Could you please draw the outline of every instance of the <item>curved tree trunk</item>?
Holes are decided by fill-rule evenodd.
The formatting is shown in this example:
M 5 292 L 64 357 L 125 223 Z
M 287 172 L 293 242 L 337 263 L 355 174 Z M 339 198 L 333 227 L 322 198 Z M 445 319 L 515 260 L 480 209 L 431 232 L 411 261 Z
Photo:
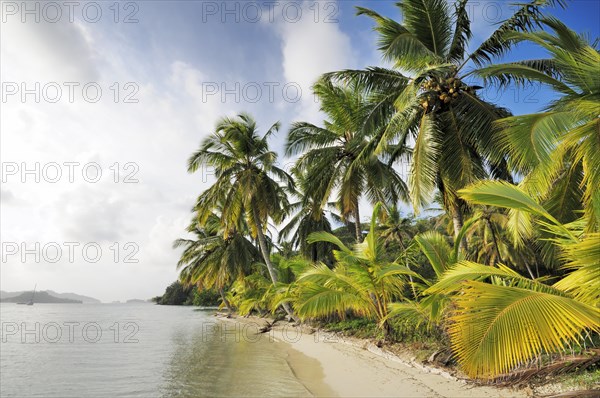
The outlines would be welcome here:
M 355 216 L 355 231 L 356 239 L 357 243 L 363 242 L 362 241 L 362 229 L 360 219 L 360 215 L 358 199 L 355 203 L 354 218 Z
M 270 259 L 270 255 L 267 246 L 266 239 L 264 235 L 262 227 L 262 223 L 259 217 L 258 209 L 254 203 L 252 207 L 253 216 L 257 231 L 257 236 L 261 252 L 266 265 L 273 284 L 277 283 L 278 279 L 277 274 Z M 294 321 L 298 321 L 288 303 L 283 303 L 282 306 L 286 312 Z
M 233 312 L 233 308 L 232 308 L 230 303 L 229 302 L 226 298 L 223 287 L 219 287 L 219 293 L 223 302 L 227 309 L 230 314 Z

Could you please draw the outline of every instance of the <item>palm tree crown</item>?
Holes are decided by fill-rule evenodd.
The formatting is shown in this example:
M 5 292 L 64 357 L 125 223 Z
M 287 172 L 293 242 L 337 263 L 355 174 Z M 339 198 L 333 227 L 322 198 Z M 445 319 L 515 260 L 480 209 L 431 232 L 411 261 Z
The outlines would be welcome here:
M 407 189 L 399 174 L 379 156 L 373 153 L 370 138 L 372 131 L 365 129 L 361 121 L 371 110 L 372 105 L 364 92 L 356 85 L 342 86 L 320 80 L 314 87 L 314 91 L 321 101 L 321 108 L 330 118 L 324 122 L 324 128 L 305 122 L 294 123 L 288 137 L 287 154 L 294 154 L 305 151 L 298 160 L 297 167 L 306 173 L 307 182 L 320 198 L 322 208 L 337 189 L 337 202 L 343 218 L 354 217 L 357 241 L 363 240 L 360 223 L 359 200 L 364 194 L 373 203 L 380 201 L 387 203 L 395 203 L 399 198 L 407 199 Z
M 472 35 L 466 0 L 456 1 L 453 11 L 446 0 L 404 0 L 397 3 L 403 17 L 402 23 L 383 16 L 370 9 L 358 8 L 358 14 L 370 16 L 376 23 L 375 29 L 379 34 L 379 49 L 386 60 L 393 63 L 393 68 L 370 67 L 365 70 L 348 70 L 326 74 L 327 79 L 358 83 L 372 92 L 372 100 L 377 102 L 364 122 L 369 125 L 377 124 L 377 119 L 390 117 L 387 127 L 376 137 L 379 151 L 384 151 L 390 143 L 406 144 L 414 141 L 410 171 L 409 189 L 415 211 L 430 202 L 436 189 L 442 193 L 444 206 L 452 214 L 456 237 L 462 225 L 465 202 L 457 196 L 457 190 L 473 182 L 489 176 L 510 179 L 506 166 L 505 152 L 499 146 L 491 124 L 496 120 L 509 115 L 508 111 L 485 101 L 477 95 L 478 86 L 468 84 L 466 78 L 473 72 L 465 73 L 465 65 L 485 65 L 495 57 L 504 53 L 511 45 L 501 38 L 507 31 L 526 30 L 534 27 L 542 5 L 555 2 L 538 0 L 520 7 L 514 15 L 499 26 L 497 30 L 474 51 L 467 55 L 467 47 Z
M 286 188 L 292 190 L 294 186 L 291 176 L 275 165 L 277 154 L 269 149 L 268 138 L 279 129 L 279 123 L 275 123 L 262 137 L 258 134 L 256 123 L 250 115 L 243 113 L 234 118 L 224 118 L 219 121 L 215 133 L 204 140 L 199 150 L 192 155 L 188 162 L 188 171 L 195 172 L 204 164 L 214 167 L 216 182 L 200 196 L 196 207 L 201 221 L 208 217 L 215 203 L 222 203 L 221 222 L 224 226 L 226 239 L 232 226 L 238 225 L 242 216 L 246 218 L 252 236 L 258 239 L 263 258 L 273 284 L 278 281 L 277 272 L 270 259 L 270 253 L 264 233 L 269 217 L 279 223 L 287 214 L 288 202 Z M 285 186 L 280 185 L 281 181 Z
M 514 42 L 529 41 L 542 47 L 550 54 L 551 58 L 509 63 L 490 66 L 477 71 L 479 75 L 501 87 L 511 83 L 523 84 L 527 82 L 536 81 L 551 87 L 561 95 L 544 112 L 507 118 L 498 122 L 498 127 L 502 128 L 502 143 L 510 155 L 510 164 L 517 172 L 527 175 L 523 185 L 530 193 L 546 199 L 548 208 L 563 222 L 570 222 L 576 219 L 580 210 L 585 209 L 589 231 L 600 229 L 600 174 L 600 139 L 600 53 L 583 37 L 570 30 L 561 22 L 553 18 L 546 18 L 542 21 L 553 30 L 554 34 L 544 31 L 506 35 L 507 40 Z

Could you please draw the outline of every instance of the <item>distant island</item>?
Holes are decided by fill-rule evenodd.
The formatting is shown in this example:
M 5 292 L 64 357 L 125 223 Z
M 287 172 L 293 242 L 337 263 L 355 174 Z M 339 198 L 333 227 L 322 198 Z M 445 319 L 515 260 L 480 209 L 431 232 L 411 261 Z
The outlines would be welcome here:
M 190 286 L 185 286 L 179 281 L 175 281 L 166 288 L 165 293 L 161 296 L 157 296 L 151 299 L 151 302 L 161 305 L 188 305 L 209 307 L 210 306 L 217 306 L 221 304 L 219 293 L 214 289 L 200 289 Z
M 35 297 L 35 302 L 42 302 L 37 299 L 39 294 L 46 293 L 54 299 L 61 299 L 72 300 L 70 301 L 50 301 L 56 303 L 65 303 L 73 301 L 77 303 L 92 304 L 98 304 L 102 302 L 95 298 L 87 296 L 77 294 L 73 293 L 58 293 L 54 291 L 50 290 L 36 292 Z M 15 302 L 11 299 L 23 295 L 29 295 L 26 301 L 30 300 L 33 291 L 20 291 L 14 292 L 0 291 L 0 302 Z
M 16 296 L 5 298 L 0 299 L 0 302 L 13 303 L 27 303 L 33 298 L 34 303 L 48 303 L 81 304 L 83 303 L 83 301 L 57 297 L 50 295 L 47 291 L 36 292 L 34 297 L 33 294 L 33 290 L 28 292 L 24 292 Z
M 128 299 L 125 304 L 150 304 L 152 303 L 148 300 L 138 299 Z

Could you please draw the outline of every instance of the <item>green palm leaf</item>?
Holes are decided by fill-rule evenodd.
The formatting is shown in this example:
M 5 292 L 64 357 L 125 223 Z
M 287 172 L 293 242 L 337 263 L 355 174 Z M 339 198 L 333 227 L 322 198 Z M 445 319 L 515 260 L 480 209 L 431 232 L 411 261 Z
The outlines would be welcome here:
M 423 43 L 413 31 L 389 18 L 384 17 L 369 9 L 358 7 L 357 15 L 366 15 L 374 19 L 377 24 L 375 29 L 379 34 L 379 49 L 382 53 L 385 59 L 395 62 L 397 67 L 409 70 L 419 70 L 438 59 L 435 53 Z
M 492 58 L 501 56 L 514 44 L 506 38 L 507 33 L 528 31 L 538 26 L 541 18 L 541 10 L 545 5 L 553 6 L 558 5 L 564 8 L 566 4 L 563 0 L 535 0 L 525 4 L 521 4 L 517 11 L 508 19 L 501 24 L 492 35 L 479 46 L 469 57 L 477 66 L 481 66 L 486 63 L 490 62 Z
M 433 116 L 429 114 L 424 114 L 420 123 L 420 133 L 417 137 L 413 152 L 413 158 L 409 183 L 414 210 L 417 212 L 422 206 L 430 201 L 436 184 L 436 178 L 438 170 L 438 164 L 437 159 L 440 154 L 440 143 L 436 142 L 437 136 L 437 125 Z
M 518 187 L 509 183 L 501 181 L 481 181 L 459 191 L 459 195 L 466 200 L 478 204 L 495 206 L 525 211 L 544 218 L 557 225 L 561 224 L 539 204 L 522 190 Z
M 428 231 L 415 236 L 415 241 L 419 246 L 421 250 L 428 259 L 436 274 L 439 278 L 444 273 L 453 262 L 452 255 L 452 249 L 448 243 L 445 236 L 435 231 Z
M 453 62 L 459 62 L 463 60 L 468 42 L 471 39 L 472 35 L 470 24 L 471 24 L 467 10 L 468 0 L 459 0 L 454 5 L 455 9 L 454 13 L 455 27 L 453 37 L 448 56 L 449 60 Z
M 331 233 L 325 232 L 312 232 L 308 237 L 307 241 L 312 244 L 318 242 L 327 242 L 333 244 L 339 248 L 342 252 L 352 253 L 352 250 L 347 247 L 339 238 Z
M 437 56 L 441 58 L 446 56 L 450 45 L 451 33 L 451 20 L 448 8 L 448 3 L 444 0 L 403 0 L 396 5 L 401 9 L 404 19 L 405 25 L 427 49 Z

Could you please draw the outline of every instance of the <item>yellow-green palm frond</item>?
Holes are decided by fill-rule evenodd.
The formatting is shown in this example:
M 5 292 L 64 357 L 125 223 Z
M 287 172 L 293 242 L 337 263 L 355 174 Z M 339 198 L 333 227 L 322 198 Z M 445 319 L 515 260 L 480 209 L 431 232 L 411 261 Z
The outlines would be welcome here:
M 403 321 L 416 320 L 416 324 L 415 327 L 418 328 L 421 324 L 425 323 L 429 323 L 429 315 L 427 311 L 421 306 L 421 303 L 414 301 L 407 302 L 398 302 L 392 303 L 388 305 L 388 310 L 389 312 L 387 318 L 390 319 L 395 319 Z
M 478 204 L 495 206 L 512 210 L 511 218 L 520 212 L 529 213 L 537 217 L 536 222 L 544 228 L 552 233 L 576 241 L 576 236 L 554 217 L 541 205 L 538 202 L 519 187 L 504 181 L 491 181 L 487 180 L 473 184 L 466 188 L 459 191 L 459 195 L 464 199 L 472 203 Z M 521 215 L 519 221 L 525 221 L 521 224 L 516 225 L 510 222 L 508 227 L 526 227 L 531 228 L 533 224 Z M 518 232 L 519 235 L 524 235 L 531 236 L 533 232 L 532 230 Z
M 457 291 L 461 289 L 460 283 L 464 281 L 478 281 L 489 280 L 494 284 L 515 286 L 533 290 L 546 292 L 559 295 L 565 295 L 561 291 L 545 284 L 541 283 L 542 280 L 532 280 L 521 275 L 503 264 L 499 264 L 496 266 L 490 266 L 469 261 L 461 261 L 444 273 L 438 282 L 424 291 L 424 294 L 449 294 Z
M 304 319 L 328 316 L 334 314 L 344 317 L 346 311 L 351 310 L 357 314 L 367 317 L 373 317 L 375 313 L 375 308 L 368 294 L 368 290 L 357 281 L 356 274 L 350 275 L 343 266 L 338 267 L 334 270 L 329 269 L 325 264 L 319 264 L 300 276 L 297 283 L 297 298 L 294 303 L 294 308 L 298 316 Z
M 593 233 L 584 237 L 581 241 L 571 244 L 562 245 L 563 253 L 563 258 L 568 261 L 564 268 L 573 270 L 566 277 L 554 284 L 555 288 L 563 290 L 573 295 L 576 299 L 594 306 L 600 306 L 600 233 Z
M 388 305 L 389 313 L 387 319 L 394 318 L 402 320 L 416 320 L 416 328 L 423 323 L 427 323 L 427 327 L 431 328 L 436 325 L 439 325 L 442 320 L 447 308 L 451 301 L 451 297 L 444 294 L 429 294 L 420 301 L 413 301 L 395 302 Z
M 500 286 L 474 281 L 464 282 L 464 292 L 455 298 L 456 311 L 450 320 L 454 321 L 449 328 L 453 349 L 464 371 L 471 377 L 489 378 L 506 372 L 544 352 L 554 352 L 562 350 L 567 346 L 580 344 L 583 340 L 586 331 L 600 331 L 600 311 L 596 308 L 572 298 L 560 296 L 545 292 L 515 287 Z
M 320 242 L 327 242 L 336 245 L 340 251 L 347 253 L 352 253 L 352 250 L 347 247 L 340 239 L 331 233 L 325 232 L 314 232 L 309 235 L 307 240 L 309 244 Z
M 416 235 L 414 239 L 423 253 L 429 261 L 437 276 L 440 277 L 448 268 L 453 263 L 452 254 L 452 249 L 445 236 L 435 231 L 429 231 Z

